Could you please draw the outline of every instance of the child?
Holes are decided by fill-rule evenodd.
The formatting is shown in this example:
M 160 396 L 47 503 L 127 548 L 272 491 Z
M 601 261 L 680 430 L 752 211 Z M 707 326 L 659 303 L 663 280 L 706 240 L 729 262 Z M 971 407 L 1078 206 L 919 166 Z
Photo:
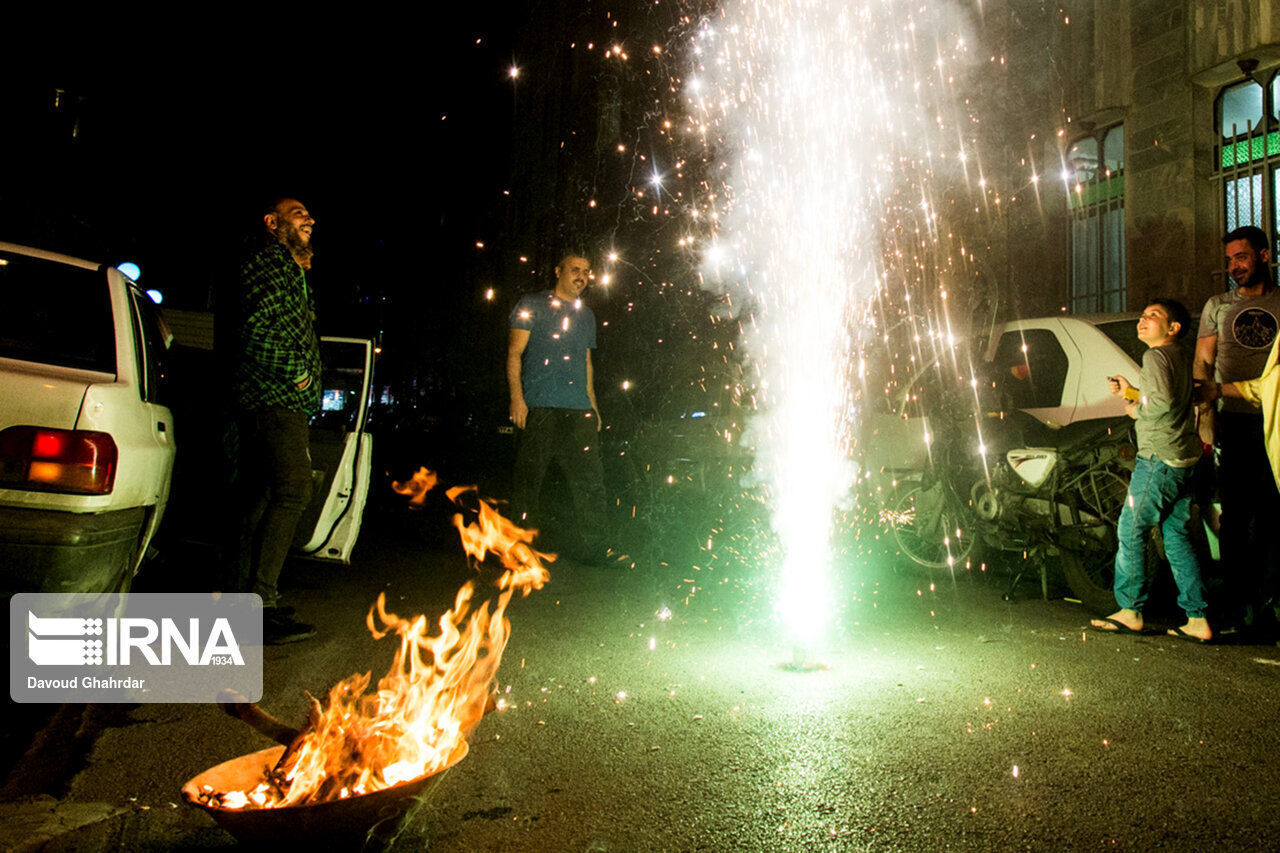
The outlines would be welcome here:
M 1112 393 L 1126 397 L 1125 413 L 1137 421 L 1138 458 L 1117 528 L 1119 546 L 1115 561 L 1115 596 L 1120 609 L 1108 617 L 1090 621 L 1096 630 L 1113 633 L 1142 633 L 1144 629 L 1142 610 L 1147 594 L 1143 567 L 1146 544 L 1151 528 L 1159 523 L 1164 538 L 1165 550 L 1179 593 L 1178 603 L 1187 615 L 1187 624 L 1167 631 L 1171 637 L 1208 644 L 1214 636 L 1205 615 L 1206 607 L 1198 562 L 1188 535 L 1193 467 L 1202 453 L 1193 415 L 1191 375 L 1178 342 L 1190 324 L 1189 312 L 1181 303 L 1168 299 L 1155 299 L 1147 306 L 1137 324 L 1138 338 L 1149 347 L 1143 356 L 1138 388 L 1133 388 L 1124 376 L 1108 377 Z

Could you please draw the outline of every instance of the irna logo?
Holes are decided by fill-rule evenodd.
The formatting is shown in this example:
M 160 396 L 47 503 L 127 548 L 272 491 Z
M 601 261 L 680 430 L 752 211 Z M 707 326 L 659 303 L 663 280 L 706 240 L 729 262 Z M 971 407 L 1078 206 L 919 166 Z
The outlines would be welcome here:
M 184 629 L 172 618 L 41 618 L 28 610 L 28 652 L 31 662 L 41 666 L 92 666 L 104 664 L 126 666 L 144 661 L 154 666 L 170 666 L 176 655 L 188 665 L 201 666 L 232 664 L 243 667 L 244 660 L 228 620 L 224 618 L 213 618 L 207 631 L 202 631 L 201 619 L 190 617 Z

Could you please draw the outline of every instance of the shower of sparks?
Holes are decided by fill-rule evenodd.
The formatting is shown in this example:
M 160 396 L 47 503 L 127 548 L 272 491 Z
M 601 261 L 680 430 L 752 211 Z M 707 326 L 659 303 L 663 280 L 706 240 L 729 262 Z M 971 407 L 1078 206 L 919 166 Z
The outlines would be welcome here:
M 915 508 L 912 507 L 904 510 L 882 509 L 879 515 L 881 521 L 888 525 L 909 525 L 913 523 L 915 519 Z
M 998 47 L 977 45 L 969 32 L 1000 32 L 989 10 L 957 0 L 648 0 L 632 4 L 586 4 L 574 23 L 520 55 L 519 78 L 494 86 L 504 100 L 530 80 L 556 79 L 569 61 L 575 82 L 520 91 L 517 137 L 544 134 L 555 161 L 536 156 L 522 172 L 528 177 L 552 168 L 580 191 L 563 218 L 591 253 L 598 273 L 586 301 L 601 315 L 602 359 L 596 375 L 606 426 L 600 449 L 635 481 L 610 498 L 628 533 L 643 542 L 639 560 L 669 574 L 675 620 L 692 602 L 728 601 L 773 615 L 777 602 L 804 620 L 796 635 L 816 635 L 823 616 L 856 625 L 851 609 L 874 601 L 874 564 L 903 553 L 895 529 L 913 523 L 915 478 L 899 475 L 946 457 L 957 442 L 937 414 L 944 388 L 946 413 L 969 419 L 964 451 L 977 451 L 985 421 L 973 364 L 979 321 L 989 322 L 1016 286 L 1008 246 L 1019 222 L 1042 221 L 1069 178 L 1070 114 L 1055 134 L 981 119 L 1007 113 L 1023 89 Z M 490 304 L 499 308 L 550 273 L 541 229 L 468 236 L 500 278 L 524 277 L 525 285 L 499 288 Z M 540 179 L 498 186 L 500 203 L 534 211 L 546 203 Z M 571 95 L 593 108 L 544 126 L 533 118 L 561 114 L 558 98 Z M 493 51 L 494 78 L 516 65 L 514 54 Z M 907 465 L 875 458 L 886 449 Z M 641 416 L 633 427 L 621 413 Z
M 739 0 L 726 4 L 717 19 L 704 21 L 693 38 L 696 68 L 684 87 L 698 128 L 714 128 L 720 141 L 713 154 L 724 167 L 724 188 L 710 195 L 705 211 L 719 226 L 702 265 L 707 285 L 722 289 L 747 313 L 740 338 L 756 383 L 758 410 L 746 439 L 756 449 L 755 476 L 766 487 L 771 520 L 782 555 L 776 595 L 779 614 L 797 649 L 812 648 L 830 619 L 833 514 L 855 480 L 851 460 L 857 412 L 857 338 L 868 327 L 869 302 L 881 289 L 898 239 L 918 244 L 935 236 L 937 221 L 928 181 L 939 118 L 929 103 L 930 83 L 938 78 L 943 31 L 936 30 L 940 3 L 918 11 L 938 35 L 928 38 L 903 3 L 886 0 Z

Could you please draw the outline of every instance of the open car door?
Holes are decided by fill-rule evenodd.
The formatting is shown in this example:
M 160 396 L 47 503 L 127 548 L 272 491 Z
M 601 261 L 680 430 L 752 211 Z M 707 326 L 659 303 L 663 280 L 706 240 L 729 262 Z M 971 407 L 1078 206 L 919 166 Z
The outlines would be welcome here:
M 310 452 L 312 463 L 313 488 L 310 506 L 300 520 L 293 545 L 295 552 L 311 558 L 348 563 L 359 532 L 371 476 L 372 437 L 365 430 L 369 406 L 373 367 L 373 343 L 369 339 L 326 337 L 320 339 L 323 380 L 322 409 L 312 417 L 310 425 Z

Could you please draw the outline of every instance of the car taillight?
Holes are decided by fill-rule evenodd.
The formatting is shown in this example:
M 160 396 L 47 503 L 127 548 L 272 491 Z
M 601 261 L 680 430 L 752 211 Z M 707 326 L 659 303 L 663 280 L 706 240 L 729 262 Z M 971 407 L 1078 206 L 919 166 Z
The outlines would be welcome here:
M 11 488 L 84 494 L 107 494 L 112 491 L 118 456 L 116 444 L 108 433 L 79 430 L 65 430 L 26 426 L 16 426 L 0 431 L 0 488 Z

